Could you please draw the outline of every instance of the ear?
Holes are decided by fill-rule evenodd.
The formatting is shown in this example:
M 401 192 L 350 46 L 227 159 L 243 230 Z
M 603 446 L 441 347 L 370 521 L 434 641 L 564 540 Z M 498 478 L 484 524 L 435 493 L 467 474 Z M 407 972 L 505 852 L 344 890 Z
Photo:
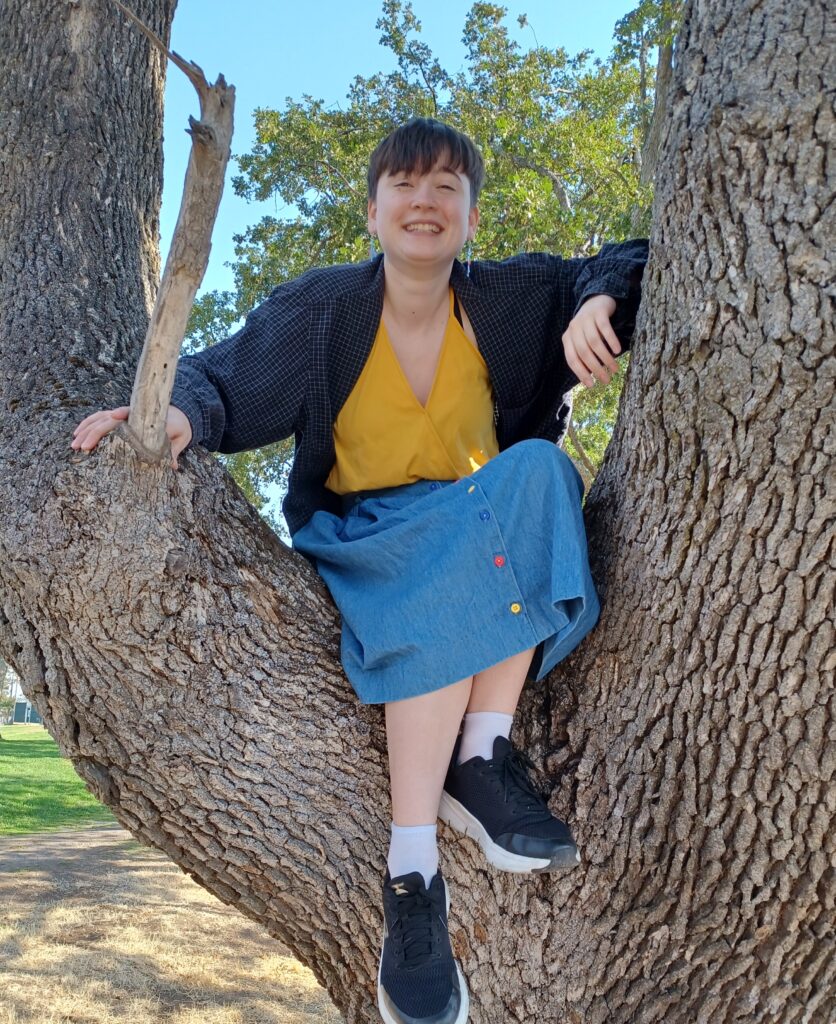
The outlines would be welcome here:
M 472 207 L 469 213 L 468 220 L 468 230 L 467 237 L 471 242 L 475 237 L 479 221 L 479 212 L 478 207 Z
M 369 198 L 367 208 L 367 228 L 370 235 L 374 235 L 376 232 L 376 202 Z

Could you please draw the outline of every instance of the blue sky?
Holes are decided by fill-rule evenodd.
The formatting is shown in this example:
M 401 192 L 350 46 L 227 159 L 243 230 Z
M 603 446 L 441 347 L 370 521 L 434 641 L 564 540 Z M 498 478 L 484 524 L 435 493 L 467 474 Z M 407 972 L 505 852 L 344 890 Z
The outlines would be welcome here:
M 249 152 L 253 142 L 252 113 L 258 107 L 282 108 L 287 97 L 298 99 L 305 93 L 335 106 L 344 102 L 352 78 L 395 67 L 391 53 L 379 45 L 379 31 L 374 27 L 383 7 L 377 0 L 314 0 L 301 4 L 296 0 L 245 0 L 233 10 L 226 0 L 179 0 L 172 30 L 172 49 L 201 66 L 211 83 L 220 72 L 236 89 L 236 125 L 226 186 L 214 232 L 210 263 L 200 291 L 232 288 L 232 274 L 225 265 L 233 259 L 232 237 L 267 214 L 282 214 L 278 200 L 251 204 L 233 195 L 230 177 L 239 172 L 233 156 Z M 562 0 L 510 0 L 506 25 L 522 46 L 539 45 L 566 48 L 571 54 L 589 48 L 603 58 L 610 52 L 614 23 L 636 4 L 638 0 L 589 0 L 584 4 Z M 191 140 L 185 133 L 189 115 L 198 116 L 197 95 L 183 73 L 169 64 L 164 133 L 164 187 L 161 220 L 161 250 L 165 260 L 179 207 Z M 414 0 L 413 8 L 422 25 L 422 36 L 448 72 L 461 68 L 466 53 L 460 38 L 471 0 Z M 516 16 L 525 12 L 530 26 L 520 30 Z

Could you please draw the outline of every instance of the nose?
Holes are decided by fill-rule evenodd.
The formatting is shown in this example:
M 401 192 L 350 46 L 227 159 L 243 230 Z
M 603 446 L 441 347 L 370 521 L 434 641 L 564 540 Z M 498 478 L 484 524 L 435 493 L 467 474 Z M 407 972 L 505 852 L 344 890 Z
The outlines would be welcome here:
M 413 193 L 412 198 L 412 206 L 419 207 L 435 206 L 435 195 L 431 183 L 427 181 L 423 181 L 418 184 Z

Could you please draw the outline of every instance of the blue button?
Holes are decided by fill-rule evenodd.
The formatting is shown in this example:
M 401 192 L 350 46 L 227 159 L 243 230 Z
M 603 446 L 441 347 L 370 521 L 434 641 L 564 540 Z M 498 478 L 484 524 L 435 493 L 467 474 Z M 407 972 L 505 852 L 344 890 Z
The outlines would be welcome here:
M 487 521 L 492 517 L 489 511 L 484 509 L 480 511 L 480 517 L 483 521 Z
M 436 491 L 441 487 L 440 483 L 433 481 L 430 485 L 430 490 L 432 491 Z

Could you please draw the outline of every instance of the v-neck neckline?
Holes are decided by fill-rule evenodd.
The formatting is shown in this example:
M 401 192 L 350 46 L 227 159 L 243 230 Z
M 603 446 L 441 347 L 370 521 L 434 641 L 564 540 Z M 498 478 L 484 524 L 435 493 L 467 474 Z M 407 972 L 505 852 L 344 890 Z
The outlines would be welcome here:
M 423 412 L 427 413 L 437 385 L 445 353 L 448 347 L 450 331 L 450 321 L 453 316 L 453 288 L 449 289 L 449 297 L 448 317 L 445 324 L 444 333 L 436 364 L 430 389 L 425 403 L 421 403 L 407 376 L 389 336 L 388 329 L 382 316 L 380 322 L 383 332 L 385 341 L 396 364 L 402 379 L 414 401 Z

